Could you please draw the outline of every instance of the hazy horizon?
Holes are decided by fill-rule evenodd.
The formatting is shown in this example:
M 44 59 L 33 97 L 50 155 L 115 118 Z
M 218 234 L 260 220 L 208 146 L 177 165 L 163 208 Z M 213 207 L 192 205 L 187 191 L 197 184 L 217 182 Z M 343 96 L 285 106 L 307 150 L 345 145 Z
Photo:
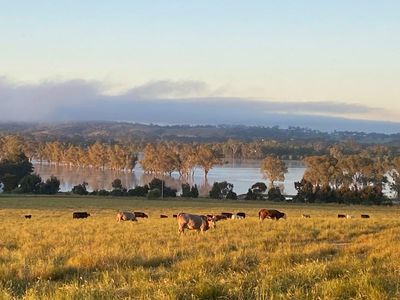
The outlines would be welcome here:
M 142 1 L 123 1 L 118 4 L 61 0 L 40 2 L 22 1 L 4 3 L 0 15 L 0 65 L 0 121 L 31 121 L 40 122 L 97 120 L 176 124 L 235 124 L 269 126 L 297 126 L 323 130 L 344 130 L 391 133 L 400 131 L 400 86 L 396 79 L 400 78 L 400 40 L 395 38 L 400 32 L 400 1 L 338 1 L 327 3 L 316 1 L 252 1 L 248 2 L 214 1 L 189 2 L 171 1 L 154 4 Z

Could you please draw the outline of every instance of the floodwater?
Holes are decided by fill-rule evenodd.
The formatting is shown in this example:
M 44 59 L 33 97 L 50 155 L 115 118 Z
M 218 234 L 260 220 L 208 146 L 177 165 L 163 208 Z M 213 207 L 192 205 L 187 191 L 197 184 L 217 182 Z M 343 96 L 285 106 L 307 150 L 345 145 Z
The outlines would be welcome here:
M 139 185 L 144 185 L 151 181 L 154 177 L 154 175 L 145 174 L 138 163 L 133 172 L 105 170 L 101 170 L 89 168 L 72 168 L 65 166 L 60 166 L 34 163 L 35 172 L 41 176 L 44 181 L 52 175 L 56 176 L 61 182 L 60 191 L 70 191 L 74 185 L 80 184 L 84 181 L 88 183 L 88 190 L 101 189 L 111 190 L 111 182 L 117 178 L 121 179 L 123 186 L 129 189 Z M 261 181 L 266 182 L 260 171 L 261 160 L 243 160 L 239 161 L 228 161 L 224 164 L 220 166 L 216 166 L 209 172 L 207 182 L 204 178 L 204 171 L 196 168 L 194 178 L 187 181 L 190 184 L 197 184 L 201 195 L 206 195 L 214 182 L 227 181 L 234 185 L 234 191 L 238 194 L 244 194 L 255 183 Z M 293 182 L 301 180 L 305 170 L 304 165 L 299 161 L 287 161 L 288 172 L 285 176 L 285 181 L 279 184 L 284 194 L 292 195 L 296 194 Z M 179 178 L 179 174 L 174 172 L 171 176 L 163 176 L 167 186 L 172 187 L 180 191 L 181 185 L 183 181 Z

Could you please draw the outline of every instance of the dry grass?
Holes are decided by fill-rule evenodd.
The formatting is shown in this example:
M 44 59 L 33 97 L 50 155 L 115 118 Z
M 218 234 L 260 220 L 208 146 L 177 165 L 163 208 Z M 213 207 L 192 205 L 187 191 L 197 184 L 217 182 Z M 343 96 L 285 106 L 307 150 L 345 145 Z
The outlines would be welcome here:
M 352 206 L 313 206 L 268 204 L 264 203 L 168 201 L 60 197 L 54 198 L 18 197 L 0 197 L 0 299 L 24 298 L 29 299 L 275 299 L 400 299 L 400 210 L 396 208 Z M 216 229 L 203 234 L 189 232 L 183 236 L 178 236 L 176 220 L 172 219 L 158 219 L 160 212 L 170 215 L 181 211 L 200 213 L 231 211 L 246 211 L 250 216 L 244 220 L 230 220 L 219 222 Z M 115 220 L 115 212 L 118 208 L 147 211 L 150 215 L 150 219 L 118 224 Z M 266 220 L 261 225 L 256 217 L 260 207 L 278 207 L 288 213 L 288 219 L 277 221 Z M 85 220 L 73 220 L 70 213 L 76 208 L 88 210 L 93 216 Z M 348 213 L 358 216 L 362 213 L 369 213 L 372 219 L 336 219 L 336 213 Z M 31 213 L 34 217 L 29 221 L 21 217 L 26 213 Z M 301 219 L 301 213 L 311 213 L 311 219 Z

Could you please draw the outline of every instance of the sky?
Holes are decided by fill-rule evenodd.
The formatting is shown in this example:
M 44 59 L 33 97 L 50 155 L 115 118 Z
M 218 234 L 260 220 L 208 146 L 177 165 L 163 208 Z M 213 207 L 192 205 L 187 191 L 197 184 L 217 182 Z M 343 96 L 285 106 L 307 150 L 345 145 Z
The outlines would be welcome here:
M 271 113 L 294 118 L 308 116 L 338 118 L 336 122 L 346 119 L 398 122 L 400 118 L 400 1 L 375 0 L 317 1 L 232 1 L 215 0 L 189 1 L 76 1 L 72 0 L 10 1 L 0 0 L 0 101 L 13 111 L 0 110 L 0 120 L 31 120 L 40 121 L 77 119 L 75 111 L 82 107 L 104 107 L 104 111 L 97 109 L 98 119 L 111 119 L 107 112 L 122 103 L 126 111 L 157 104 L 170 105 L 179 110 L 202 108 L 206 111 L 194 121 L 201 123 L 218 123 L 223 120 L 209 118 L 206 109 L 214 110 L 216 105 L 227 112 L 235 107 L 249 108 L 250 113 L 243 109 L 241 114 L 232 111 L 232 122 L 266 124 Z M 146 118 L 154 123 L 165 122 L 156 111 Z M 166 122 L 186 123 L 191 121 L 178 116 Z M 117 108 L 113 115 L 114 120 L 127 119 L 126 115 L 119 116 Z M 80 114 L 81 119 L 94 117 Z M 129 121 L 137 121 L 137 115 L 133 116 Z M 253 119 L 255 111 L 259 116 Z

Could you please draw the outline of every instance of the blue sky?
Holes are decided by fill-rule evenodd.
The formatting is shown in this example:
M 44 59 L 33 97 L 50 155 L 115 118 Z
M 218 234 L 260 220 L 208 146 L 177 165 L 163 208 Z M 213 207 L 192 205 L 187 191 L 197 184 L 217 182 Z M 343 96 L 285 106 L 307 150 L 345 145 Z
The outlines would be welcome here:
M 180 87 L 182 82 L 201 82 L 207 89 L 189 91 L 188 95 L 177 93 L 183 97 L 230 97 L 262 101 L 293 102 L 344 103 L 368 106 L 368 112 L 345 113 L 341 116 L 353 118 L 398 121 L 400 116 L 400 1 L 207 1 L 0 1 L 0 74 L 5 82 L 14 87 L 22 85 L 42 85 L 46 82 L 63 82 L 75 79 L 101 84 L 103 94 L 124 94 L 131 89 L 159 81 L 170 81 Z M 287 113 L 297 113 L 289 108 Z

